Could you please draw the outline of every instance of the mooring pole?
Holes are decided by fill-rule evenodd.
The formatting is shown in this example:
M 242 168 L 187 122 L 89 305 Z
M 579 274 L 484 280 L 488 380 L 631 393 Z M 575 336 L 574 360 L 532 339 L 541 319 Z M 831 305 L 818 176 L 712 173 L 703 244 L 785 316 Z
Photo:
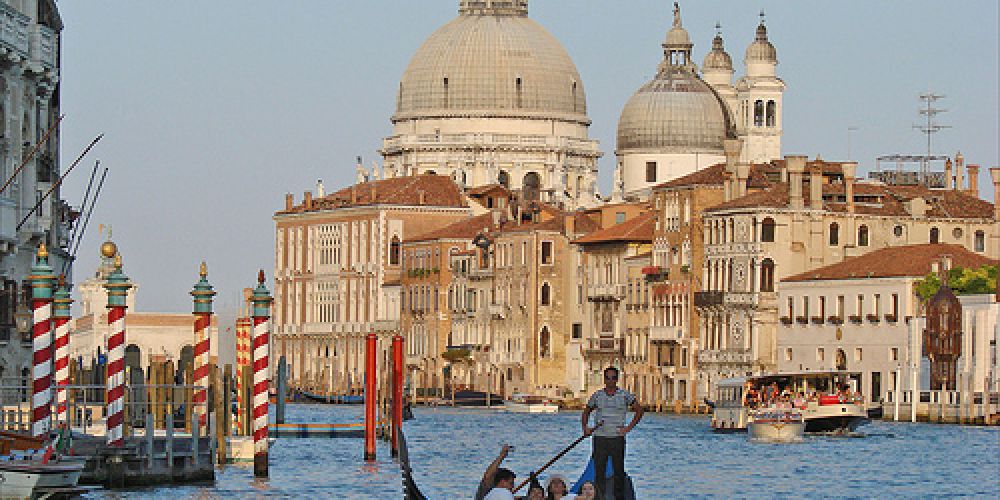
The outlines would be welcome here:
M 50 427 L 52 337 L 51 324 L 53 289 L 55 278 L 51 267 L 48 263 L 48 253 L 43 242 L 39 247 L 36 255 L 37 259 L 30 278 L 32 292 L 33 324 L 32 344 L 33 350 L 31 434 L 32 436 L 47 438 Z
M 287 388 L 287 365 L 285 357 L 281 356 L 278 361 L 276 379 L 277 377 L 276 388 L 276 423 L 281 424 L 285 424 L 285 415 Z
M 398 436 L 402 425 L 403 403 L 403 337 L 399 335 L 394 335 L 392 342 L 392 380 L 391 427 L 391 455 L 394 457 L 398 455 Z
M 258 276 L 258 285 L 254 290 L 252 299 L 253 309 L 252 361 L 253 365 L 253 425 L 254 447 L 254 477 L 268 477 L 268 373 L 269 365 L 269 327 L 270 307 L 272 299 L 265 285 L 264 271 L 260 270 Z
M 364 430 L 364 458 L 367 462 L 376 460 L 375 428 L 376 420 L 377 386 L 376 364 L 377 336 L 373 333 L 369 333 L 366 337 L 365 362 L 365 384 L 364 403 L 365 407 Z
M 194 330 L 194 364 L 193 383 L 196 387 L 194 392 L 193 403 L 194 412 L 197 418 L 198 431 L 207 424 L 207 416 L 209 412 L 207 405 L 207 390 L 209 384 L 210 358 L 210 336 L 208 331 L 211 321 L 213 298 L 216 294 L 207 280 L 207 268 L 206 263 L 202 261 L 200 269 L 200 279 L 194 286 L 191 294 L 193 298 Z
M 69 424 L 67 416 L 67 392 L 66 388 L 70 383 L 69 348 L 71 309 L 72 300 L 65 286 L 65 277 L 60 275 L 57 289 L 54 295 L 53 315 L 55 326 L 54 354 L 55 358 L 54 362 L 56 393 L 56 422 Z
M 127 293 L 132 286 L 129 282 L 128 277 L 123 273 L 121 255 L 116 253 L 113 272 L 108 277 L 104 286 L 108 296 L 108 313 L 109 335 L 107 342 L 106 395 L 106 432 L 107 444 L 111 447 L 124 447 L 123 425 L 124 421 L 124 398 L 125 394 L 124 357 L 126 333 L 125 326 L 125 313 L 127 305 Z

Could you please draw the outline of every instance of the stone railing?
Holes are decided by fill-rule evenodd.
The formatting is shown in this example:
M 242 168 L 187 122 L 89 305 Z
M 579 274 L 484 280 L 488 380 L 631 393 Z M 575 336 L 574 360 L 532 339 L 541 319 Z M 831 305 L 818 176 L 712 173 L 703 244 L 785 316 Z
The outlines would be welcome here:
M 649 341 L 680 341 L 683 337 L 684 328 L 675 326 L 652 326 L 650 328 Z
M 0 4 L 0 46 L 24 58 L 28 58 L 30 45 L 29 41 L 28 30 L 31 23 L 30 18 L 26 16 L 5 2 Z
M 391 149 L 409 146 L 434 145 L 445 145 L 456 146 L 470 144 L 504 147 L 516 146 L 527 147 L 542 147 L 556 149 L 571 149 L 597 152 L 597 143 L 593 141 L 569 137 L 556 137 L 541 135 L 502 134 L 482 133 L 469 133 L 467 134 L 426 134 L 394 136 L 383 140 L 383 149 Z
M 700 363 L 727 364 L 748 364 L 752 361 L 752 356 L 750 351 L 746 349 L 728 349 L 724 350 L 709 350 L 698 352 L 698 359 Z
M 727 306 L 751 308 L 757 306 L 757 293 L 753 292 L 726 292 L 724 298 L 724 304 Z

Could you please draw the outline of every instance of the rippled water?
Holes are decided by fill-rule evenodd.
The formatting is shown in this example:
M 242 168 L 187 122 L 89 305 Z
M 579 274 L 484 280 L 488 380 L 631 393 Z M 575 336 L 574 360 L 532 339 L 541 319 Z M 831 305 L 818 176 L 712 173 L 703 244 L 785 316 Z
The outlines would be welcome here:
M 996 497 L 1000 492 L 1000 429 L 905 423 L 874 422 L 860 429 L 867 436 L 850 438 L 810 437 L 800 444 L 749 443 L 744 435 L 715 435 L 709 431 L 706 417 L 647 415 L 629 437 L 626 465 L 635 482 L 638 498 L 687 497 L 922 497 L 944 495 Z M 486 467 L 505 441 L 516 447 L 504 463 L 521 477 L 543 464 L 579 435 L 579 412 L 544 415 L 507 414 L 498 411 L 415 408 L 416 419 L 404 424 L 418 486 L 431 499 L 471 498 Z M 214 485 L 162 488 L 117 492 L 97 492 L 93 497 L 138 498 L 217 498 L 278 497 L 388 499 L 401 498 L 399 470 L 380 441 L 378 463 L 363 464 L 361 439 L 280 439 L 271 450 L 271 479 L 255 482 L 250 467 L 228 467 L 220 472 Z M 361 420 L 360 406 L 290 405 L 288 422 L 349 422 Z M 575 479 L 591 452 L 586 440 L 549 470 Z

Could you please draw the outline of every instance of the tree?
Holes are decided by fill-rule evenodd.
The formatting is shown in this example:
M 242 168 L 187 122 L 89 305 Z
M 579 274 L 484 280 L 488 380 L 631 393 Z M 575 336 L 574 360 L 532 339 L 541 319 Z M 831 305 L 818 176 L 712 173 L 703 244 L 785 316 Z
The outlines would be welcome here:
M 988 294 L 996 290 L 998 273 L 1000 270 L 1000 266 L 991 266 L 985 265 L 978 268 L 969 268 L 955 267 L 948 271 L 948 286 L 958 295 L 973 294 Z M 940 280 L 936 273 L 928 273 L 924 278 L 916 283 L 915 291 L 922 301 L 926 302 L 937 292 L 941 285 Z

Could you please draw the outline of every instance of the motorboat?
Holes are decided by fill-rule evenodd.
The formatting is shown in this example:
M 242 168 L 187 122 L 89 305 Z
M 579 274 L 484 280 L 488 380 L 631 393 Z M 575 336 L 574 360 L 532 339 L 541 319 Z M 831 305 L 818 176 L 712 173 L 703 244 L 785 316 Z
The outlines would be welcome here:
M 749 439 L 757 441 L 780 442 L 794 442 L 802 440 L 805 430 L 805 422 L 801 412 L 791 408 L 771 407 L 751 410 L 748 415 L 747 429 Z
M 66 463 L 56 462 L 43 463 L 37 460 L 0 460 L 0 498 L 31 498 L 53 494 L 64 494 L 76 492 L 78 483 L 86 462 L 80 461 Z
M 711 425 L 714 432 L 746 432 L 749 421 L 749 412 L 754 409 L 771 405 L 773 401 L 760 401 L 777 395 L 762 396 L 770 391 L 789 394 L 786 402 L 801 413 L 804 423 L 804 433 L 850 434 L 869 420 L 866 408 L 856 389 L 861 377 L 861 373 L 844 371 L 818 371 L 813 372 L 778 373 L 748 377 L 735 377 L 719 381 Z
M 547 399 L 541 396 L 537 396 L 522 394 L 513 394 L 510 400 L 504 400 L 505 411 L 517 413 L 557 413 L 559 409 L 558 405 L 552 403 Z

